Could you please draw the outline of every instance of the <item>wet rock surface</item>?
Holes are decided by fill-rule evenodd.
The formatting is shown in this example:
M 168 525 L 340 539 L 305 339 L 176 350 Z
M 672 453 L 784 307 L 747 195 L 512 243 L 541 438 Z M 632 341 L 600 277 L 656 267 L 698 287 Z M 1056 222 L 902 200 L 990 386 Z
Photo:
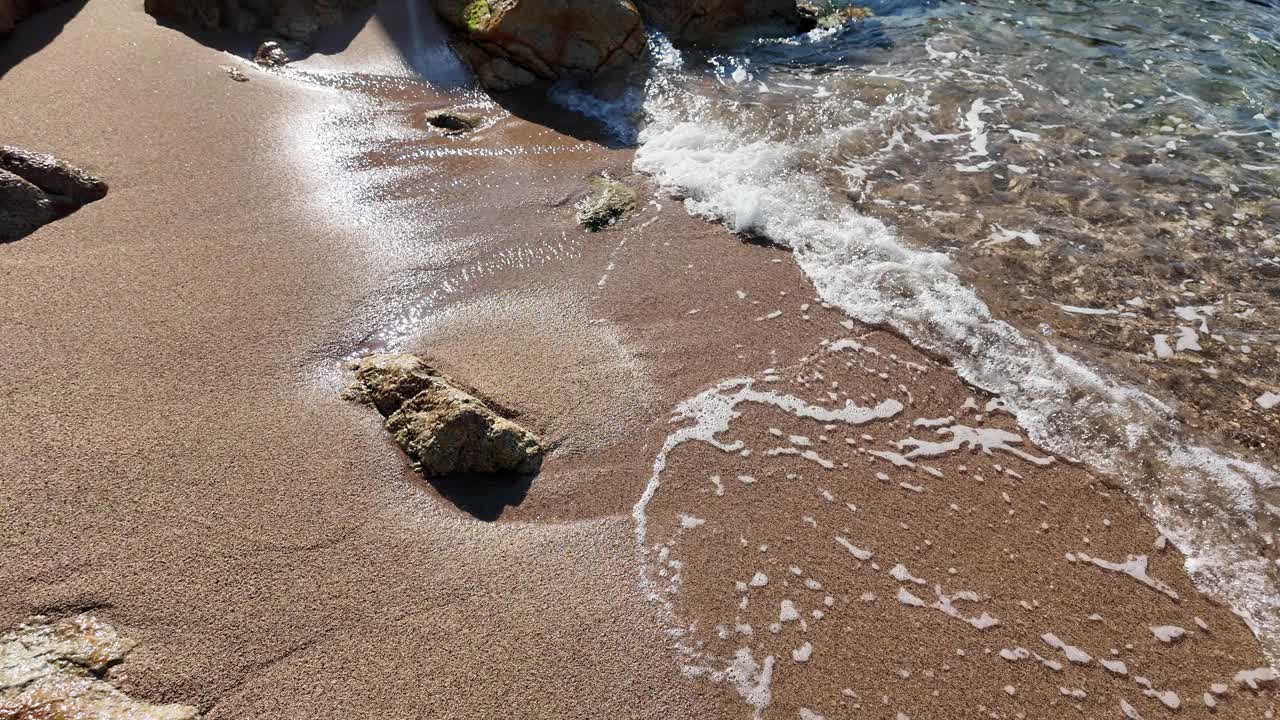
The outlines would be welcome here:
M 292 40 L 307 40 L 322 27 L 335 24 L 354 13 L 372 6 L 374 0 L 146 0 L 144 8 L 149 14 L 172 22 L 185 28 L 200 30 L 225 30 L 244 33 L 266 30 Z
M 587 229 L 593 232 L 603 230 L 624 217 L 635 207 L 635 192 L 623 183 L 606 176 L 591 178 L 591 193 L 578 203 L 577 221 Z
M 24 237 L 45 224 L 70 214 L 83 205 L 104 198 L 108 189 L 106 183 L 84 171 L 47 154 L 36 153 L 9 146 L 0 146 L 0 242 L 7 242 Z
M 427 111 L 423 116 L 423 124 L 435 128 L 448 135 L 461 134 L 479 127 L 483 121 L 481 117 L 475 115 L 444 110 Z
M 289 54 L 279 42 L 270 40 L 262 42 L 255 52 L 253 60 L 256 64 L 266 67 L 279 67 L 285 65 L 290 62 Z
M 13 719 L 57 718 L 61 719 L 92 718 L 99 720 L 192 720 L 200 716 L 196 708 L 184 705 L 157 705 L 132 698 L 116 689 L 110 681 L 109 670 L 122 661 L 137 643 L 120 636 L 115 629 L 87 613 L 59 620 L 37 616 L 0 637 L 0 718 Z
M 372 404 L 386 417 L 385 427 L 425 475 L 430 478 L 456 475 L 460 473 L 525 475 L 535 473 L 540 469 L 545 449 L 533 433 L 495 412 L 479 399 L 458 388 L 418 357 L 410 354 L 372 355 L 354 363 L 356 381 L 345 394 L 346 398 Z
M 454 29 L 453 47 L 472 68 L 486 89 L 500 91 L 531 84 L 539 80 L 553 81 L 566 76 L 595 77 L 630 67 L 644 52 L 646 42 L 643 22 L 634 4 L 628 0 L 435 0 L 435 7 L 444 21 Z

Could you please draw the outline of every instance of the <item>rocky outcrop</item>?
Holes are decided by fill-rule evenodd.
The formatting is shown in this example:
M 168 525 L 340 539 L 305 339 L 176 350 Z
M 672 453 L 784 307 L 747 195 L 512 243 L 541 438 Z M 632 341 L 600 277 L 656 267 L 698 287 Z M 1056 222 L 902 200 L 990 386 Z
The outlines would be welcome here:
M 641 56 L 646 46 L 643 22 L 632 0 L 434 0 L 438 13 L 454 31 L 453 44 L 457 52 L 472 67 L 483 86 L 491 90 L 506 90 L 542 80 L 552 81 L 567 76 L 596 77 L 627 68 Z
M 319 28 L 337 23 L 355 12 L 371 7 L 376 0 L 145 0 L 145 11 L 152 15 L 188 29 L 205 30 L 225 30 L 243 33 L 270 32 L 292 40 L 307 41 Z
M 801 11 L 795 0 L 636 0 L 647 22 L 665 32 L 674 40 L 688 42 L 708 41 L 751 27 L 754 32 L 772 29 L 782 33 L 791 33 L 811 29 L 816 24 L 812 12 Z
M 35 13 L 65 2 L 67 0 L 0 0 L 0 38 L 12 31 L 18 23 Z
M 353 363 L 357 381 L 345 392 L 347 398 L 372 404 L 386 417 L 384 425 L 401 447 L 429 478 L 467 473 L 490 474 L 530 474 L 539 471 L 545 450 L 537 437 L 521 426 L 499 415 L 478 399 L 455 386 L 418 357 L 410 354 L 373 355 Z
M 135 646 L 134 642 L 123 638 L 110 626 L 87 614 L 59 620 L 37 617 L 0 637 L 0 718 L 93 718 L 101 720 L 193 720 L 199 716 L 196 708 L 183 705 L 156 705 L 132 698 L 116 689 L 109 680 L 109 670 L 120 662 Z
M 70 214 L 83 205 L 106 197 L 107 185 L 103 181 L 50 155 L 30 152 L 8 146 L 0 146 L 0 242 L 7 242 L 24 237 L 43 225 Z

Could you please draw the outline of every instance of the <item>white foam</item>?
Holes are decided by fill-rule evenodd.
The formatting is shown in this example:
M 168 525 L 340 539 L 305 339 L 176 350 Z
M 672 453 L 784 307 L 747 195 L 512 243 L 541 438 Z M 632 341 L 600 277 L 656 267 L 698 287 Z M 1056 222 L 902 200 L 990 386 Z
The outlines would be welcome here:
M 858 134 L 860 126 L 825 125 L 823 130 L 780 141 L 757 128 L 735 125 L 732 114 L 711 114 L 710 106 L 666 83 L 645 104 L 653 120 L 643 132 L 634 165 L 683 198 L 690 213 L 722 222 L 734 231 L 767 238 L 794 251 L 794 258 L 813 282 L 820 298 L 865 324 L 889 326 L 923 349 L 944 355 L 967 382 L 1004 398 L 1032 441 L 1060 455 L 1076 458 L 1117 477 L 1147 477 L 1143 463 L 1154 455 L 1167 462 L 1167 473 L 1199 472 L 1171 461 L 1182 449 L 1172 408 L 1140 390 L 1120 384 L 1050 346 L 1043 338 L 1026 336 L 993 316 L 988 307 L 952 272 L 946 255 L 906 246 L 885 222 L 863 215 L 827 191 L 823 169 L 847 164 L 835 155 L 845 134 Z M 1196 577 L 1203 588 L 1219 592 L 1237 608 L 1245 608 L 1270 637 L 1280 638 L 1276 584 L 1262 567 L 1253 563 L 1247 541 L 1233 541 L 1232 518 L 1206 520 L 1189 515 L 1194 504 L 1163 503 L 1140 485 L 1134 486 L 1162 530 L 1178 529 L 1186 546 L 1222 555 L 1235 569 L 1216 578 Z M 974 104 L 965 116 L 970 155 L 985 149 L 984 106 Z M 1232 491 L 1235 477 L 1206 475 L 1205 482 Z M 1196 349 L 1199 338 L 1180 330 L 1177 339 L 1187 353 Z M 959 140 L 922 131 L 916 137 L 927 142 Z M 962 169 L 981 171 L 989 160 Z M 1157 355 L 1166 354 L 1157 337 Z
M 834 540 L 841 545 L 851 554 L 859 560 L 865 561 L 869 560 L 874 556 L 871 552 L 858 547 L 854 545 L 846 538 L 838 535 Z
M 1027 245 L 1035 247 L 1041 246 L 1041 238 L 1037 233 L 1027 230 L 1014 230 L 1008 229 L 998 224 L 992 224 L 990 233 L 987 238 L 979 243 L 982 247 L 992 247 L 1004 244 L 1014 240 L 1021 240 Z
M 1148 560 L 1147 555 L 1130 556 L 1122 563 L 1113 562 L 1089 556 L 1081 551 L 1075 555 L 1081 561 L 1086 562 L 1108 571 L 1127 575 L 1147 586 L 1165 594 L 1176 601 L 1179 597 L 1178 593 L 1166 583 L 1150 576 L 1147 572 Z
M 1053 633 L 1045 633 L 1040 637 L 1046 644 L 1062 652 L 1067 657 L 1068 661 L 1074 664 L 1088 664 L 1092 661 L 1092 657 L 1085 651 L 1073 645 L 1070 645 L 1064 642 Z
M 813 651 L 813 646 L 810 642 L 806 641 L 798 648 L 792 651 L 793 662 L 803 663 L 808 661 L 812 655 Z

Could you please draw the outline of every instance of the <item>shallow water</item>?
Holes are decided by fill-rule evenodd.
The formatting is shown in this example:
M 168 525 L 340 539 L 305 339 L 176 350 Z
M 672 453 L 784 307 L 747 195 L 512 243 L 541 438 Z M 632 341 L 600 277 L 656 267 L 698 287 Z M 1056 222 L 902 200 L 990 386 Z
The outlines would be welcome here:
M 1054 452 L 1086 462 L 1131 490 L 1184 553 L 1198 583 L 1234 603 L 1275 656 L 1280 647 L 1275 533 L 1280 502 L 1276 473 L 1280 415 L 1265 399 L 1280 386 L 1276 338 L 1280 270 L 1280 10 L 1273 4 L 1238 2 L 1074 2 L 980 3 L 872 2 L 875 18 L 794 38 L 757 41 L 720 55 L 676 51 L 655 39 L 656 71 L 647 84 L 636 166 L 685 198 L 688 210 L 791 248 L 823 298 L 863 322 L 891 327 L 919 346 L 948 358 L 969 382 L 1002 396 L 1034 440 Z

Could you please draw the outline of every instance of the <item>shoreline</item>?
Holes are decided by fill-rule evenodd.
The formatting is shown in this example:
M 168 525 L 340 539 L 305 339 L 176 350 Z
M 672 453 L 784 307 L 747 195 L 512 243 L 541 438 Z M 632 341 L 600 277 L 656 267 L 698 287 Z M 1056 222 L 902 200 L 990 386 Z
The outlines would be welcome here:
M 494 124 L 457 142 L 421 133 L 408 123 L 423 106 L 481 99 L 414 89 L 411 103 L 292 80 L 293 68 L 232 83 L 218 67 L 238 61 L 153 22 L 133 1 L 104 0 L 84 8 L 51 44 L 4 76 L 4 89 L 24 102 L 0 116 L 9 141 L 81 161 L 113 182 L 108 198 L 0 250 L 9 285 L 2 364 L 11 369 L 0 432 L 15 443 L 1 461 L 3 515 L 26 520 L 0 532 L 19 562 L 0 566 L 0 624 L 10 627 L 36 612 L 95 611 L 141 640 L 120 682 L 133 696 L 198 705 L 207 717 L 331 716 L 522 717 L 746 717 L 751 711 L 731 685 L 684 675 L 660 611 L 639 593 L 632 511 L 668 435 L 671 408 L 730 377 L 822 402 L 898 400 L 909 411 L 868 433 L 907 437 L 915 420 L 956 415 L 974 391 L 896 336 L 855 325 L 823 304 L 786 251 L 744 243 L 723 228 L 694 218 L 630 170 L 631 150 L 609 150 L 488 106 Z M 1103 658 L 1125 633 L 1129 668 L 1181 696 L 1182 716 L 1205 712 L 1200 693 L 1266 661 L 1242 622 L 1194 591 L 1176 551 L 1153 552 L 1154 530 L 1134 503 L 1111 496 L 1088 472 L 1060 461 L 1042 475 L 1019 466 L 1000 488 L 958 483 L 959 465 L 994 462 L 982 454 L 942 458 L 932 495 L 878 482 L 832 488 L 858 506 L 880 507 L 885 517 L 856 521 L 883 568 L 850 566 L 839 545 L 802 539 L 799 500 L 775 483 L 770 502 L 716 504 L 710 474 L 821 475 L 805 457 L 764 457 L 765 443 L 754 456 L 732 459 L 697 445 L 675 448 L 652 528 L 677 537 L 685 500 L 712 510 L 702 520 L 751 518 L 752 528 L 821 570 L 855 642 L 827 655 L 838 632 L 815 620 L 806 634 L 818 652 L 798 674 L 791 634 L 762 632 L 761 646 L 780 659 L 768 716 L 791 717 L 821 701 L 930 718 L 965 703 L 1003 712 L 1059 712 L 1069 700 L 1109 717 L 1122 697 L 1149 718 L 1168 712 L 1129 677 L 1067 666 L 1060 675 L 997 657 L 1002 645 L 1054 655 L 1037 637 L 1048 631 Z M 478 522 L 416 477 L 369 409 L 340 401 L 337 362 L 388 326 L 399 349 L 419 351 L 558 445 L 518 505 L 501 508 L 499 523 Z M 736 645 L 709 633 L 758 563 L 687 540 L 689 591 L 673 609 L 718 658 Z M 954 564 L 1003 625 L 987 632 L 892 600 L 894 559 L 932 580 Z M 1000 534 L 950 524 L 943 493 L 993 524 L 1008 511 L 1005 491 L 1033 518 L 1039 501 L 1074 510 L 1055 541 L 1014 522 L 1030 561 L 1004 567 Z M 635 215 L 616 228 L 590 235 L 574 225 L 573 197 L 605 170 L 642 191 Z M 1149 553 L 1154 576 L 1178 589 L 1178 605 L 1124 577 L 1059 559 L 1066 546 L 1110 560 Z M 391 52 L 385 33 L 372 21 L 341 54 L 302 61 L 296 72 L 348 73 Z M 1274 695 L 1233 688 L 1216 717 L 1260 717 L 1275 710 Z M 788 419 L 753 411 L 735 422 L 733 433 L 757 441 Z M 879 351 L 859 359 L 878 373 L 832 361 L 829 342 L 844 338 Z M 1152 639 L 1147 624 L 1184 626 L 1192 636 L 1169 646 Z M 797 382 L 821 360 L 840 389 Z M 779 559 L 766 599 L 781 600 L 789 560 Z M 852 675 L 895 696 L 888 707 L 864 687 L 844 696 Z M 923 539 L 959 553 L 946 561 L 924 559 Z M 1049 591 L 1072 583 L 1091 584 L 1084 599 Z M 1102 626 L 1085 618 L 1105 605 L 1118 615 Z M 879 378 L 890 354 L 904 377 Z M 307 167 L 307 152 L 346 139 Z M 993 417 L 990 426 L 1017 433 L 1008 418 Z M 908 539 L 889 517 L 918 528 Z M 874 585 L 880 604 L 859 604 Z M 1081 701 L 1058 688 L 1088 688 Z M 850 521 L 813 515 L 823 527 Z

